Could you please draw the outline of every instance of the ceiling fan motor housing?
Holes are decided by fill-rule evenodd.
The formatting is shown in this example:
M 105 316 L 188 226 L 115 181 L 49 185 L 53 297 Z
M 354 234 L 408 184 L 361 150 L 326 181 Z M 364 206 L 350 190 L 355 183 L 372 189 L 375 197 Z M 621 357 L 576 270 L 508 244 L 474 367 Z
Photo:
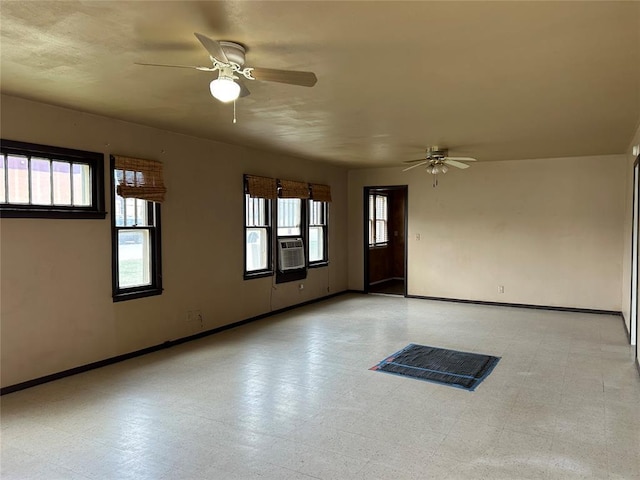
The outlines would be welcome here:
M 246 48 L 240 44 L 235 42 L 225 41 L 218 41 L 221 47 L 227 57 L 229 61 L 237 64 L 242 67 L 245 62 L 245 58 Z
M 427 159 L 444 159 L 448 154 L 448 149 L 437 147 L 439 146 L 432 146 L 434 147 L 429 147 L 427 150 Z

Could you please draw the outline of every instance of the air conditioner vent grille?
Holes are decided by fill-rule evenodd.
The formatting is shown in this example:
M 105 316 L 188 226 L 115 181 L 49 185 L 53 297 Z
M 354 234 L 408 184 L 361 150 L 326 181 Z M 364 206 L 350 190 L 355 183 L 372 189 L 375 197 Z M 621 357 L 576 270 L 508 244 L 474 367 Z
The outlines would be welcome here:
M 304 246 L 301 238 L 297 238 L 295 239 L 282 239 L 278 240 L 278 249 L 279 267 L 280 271 L 284 271 L 305 268 L 305 263 Z

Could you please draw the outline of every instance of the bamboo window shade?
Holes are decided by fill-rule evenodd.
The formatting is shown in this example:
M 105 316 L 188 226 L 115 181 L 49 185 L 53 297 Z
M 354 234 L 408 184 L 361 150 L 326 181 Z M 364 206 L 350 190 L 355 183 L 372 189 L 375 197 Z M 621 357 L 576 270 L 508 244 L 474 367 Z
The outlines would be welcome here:
M 117 194 L 124 198 L 134 198 L 157 202 L 164 202 L 166 190 L 163 179 L 163 164 L 157 161 L 120 156 L 114 156 L 115 161 L 113 166 L 117 170 L 123 170 L 122 182 L 117 187 Z
M 331 190 L 329 185 L 311 184 L 311 199 L 318 202 L 332 202 L 331 195 Z
M 280 188 L 280 198 L 290 198 L 307 199 L 310 197 L 309 188 L 309 184 L 305 182 L 294 181 L 288 180 L 279 180 Z
M 272 178 L 250 175 L 245 175 L 245 183 L 246 193 L 253 198 L 258 198 L 275 199 L 277 196 L 277 184 L 276 179 Z

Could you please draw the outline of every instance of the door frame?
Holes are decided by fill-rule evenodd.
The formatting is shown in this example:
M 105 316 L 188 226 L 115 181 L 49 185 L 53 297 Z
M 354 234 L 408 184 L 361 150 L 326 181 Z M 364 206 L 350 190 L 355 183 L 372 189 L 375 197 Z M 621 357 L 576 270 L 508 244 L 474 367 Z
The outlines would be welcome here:
M 629 341 L 631 345 L 635 345 L 635 352 L 636 360 L 638 357 L 638 328 L 639 292 L 639 285 L 640 232 L 640 154 L 636 159 L 633 166 L 632 202 L 632 227 L 631 250 L 631 279 L 629 333 Z
M 403 296 L 407 298 L 408 292 L 408 210 L 409 206 L 408 185 L 372 186 L 363 186 L 363 247 L 364 266 L 363 293 L 369 294 L 369 275 L 370 271 L 369 264 L 369 242 L 368 237 L 369 207 L 369 196 L 371 192 L 375 192 L 381 190 L 403 190 L 405 195 L 404 218 L 404 236 L 405 240 L 404 251 L 404 292 Z

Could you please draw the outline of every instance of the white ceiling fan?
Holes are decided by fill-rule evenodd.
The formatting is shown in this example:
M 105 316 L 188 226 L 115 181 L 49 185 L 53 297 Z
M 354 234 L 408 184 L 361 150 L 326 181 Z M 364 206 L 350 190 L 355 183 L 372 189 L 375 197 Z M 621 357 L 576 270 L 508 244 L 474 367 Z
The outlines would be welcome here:
M 445 174 L 448 170 L 448 166 L 465 169 L 470 167 L 465 162 L 473 162 L 478 161 L 474 158 L 468 157 L 453 157 L 448 155 L 448 149 L 436 146 L 431 146 L 426 149 L 426 154 L 425 158 L 415 160 L 405 161 L 403 163 L 412 165 L 402 170 L 404 172 L 427 164 L 426 171 L 434 176 L 434 187 L 438 185 L 437 176 L 440 173 Z
M 244 97 L 251 94 L 245 85 L 240 82 L 240 78 L 251 80 L 268 81 L 310 87 L 316 85 L 317 77 L 313 72 L 284 70 L 254 67 L 244 67 L 246 48 L 239 43 L 228 41 L 217 41 L 199 33 L 193 33 L 209 54 L 212 66 L 200 66 L 157 64 L 135 62 L 138 65 L 183 68 L 194 69 L 207 72 L 218 72 L 217 78 L 211 81 L 210 86 L 211 94 L 223 103 L 234 101 L 239 97 Z

